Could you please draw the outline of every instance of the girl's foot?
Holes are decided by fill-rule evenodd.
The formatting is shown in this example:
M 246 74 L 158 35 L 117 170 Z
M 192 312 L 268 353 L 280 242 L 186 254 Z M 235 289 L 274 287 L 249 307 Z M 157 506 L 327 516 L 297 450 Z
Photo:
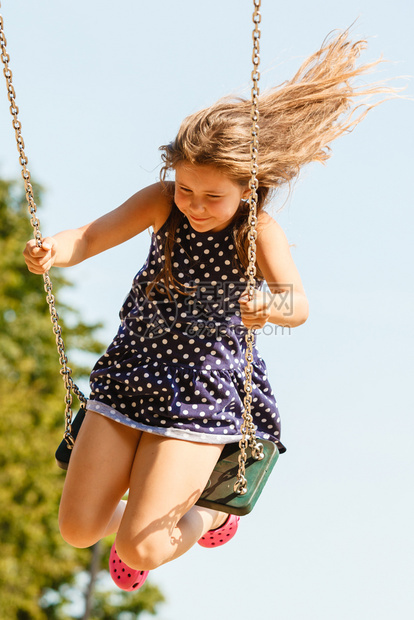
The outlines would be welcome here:
M 212 530 L 216 530 L 223 526 L 226 522 L 229 516 L 229 514 L 224 512 L 216 511 L 215 519 L 214 520 L 210 529 Z
M 208 548 L 221 546 L 226 543 L 234 537 L 237 531 L 240 518 L 239 516 L 229 514 L 226 519 L 223 525 L 220 526 L 216 529 L 209 530 L 198 542 L 202 547 Z
M 114 543 L 111 549 L 109 561 L 109 571 L 112 578 L 116 585 L 120 588 L 127 591 L 131 591 L 139 589 L 143 585 L 147 578 L 149 571 L 142 571 L 130 568 L 120 559 L 116 551 Z

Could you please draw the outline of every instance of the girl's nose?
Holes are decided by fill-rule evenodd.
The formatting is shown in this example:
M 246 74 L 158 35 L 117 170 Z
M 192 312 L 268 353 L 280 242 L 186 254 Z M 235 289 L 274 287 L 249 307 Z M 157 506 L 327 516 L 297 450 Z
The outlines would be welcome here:
M 190 202 L 190 208 L 193 213 L 198 212 L 202 212 L 205 210 L 202 200 L 198 200 L 194 198 L 192 198 Z

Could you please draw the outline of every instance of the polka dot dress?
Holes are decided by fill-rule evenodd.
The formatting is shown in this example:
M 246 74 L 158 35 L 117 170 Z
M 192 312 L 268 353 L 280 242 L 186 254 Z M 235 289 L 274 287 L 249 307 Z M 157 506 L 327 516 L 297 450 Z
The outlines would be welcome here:
M 164 246 L 168 229 L 169 218 L 157 233 L 153 233 L 148 259 L 134 279 L 131 290 L 120 312 L 121 323 L 117 334 L 104 355 L 98 360 L 91 374 L 91 393 L 87 408 L 134 428 L 161 435 L 198 442 L 222 444 L 239 441 L 243 406 L 245 335 L 247 331 L 241 321 L 238 299 L 246 287 L 246 279 L 235 249 L 230 226 L 219 232 L 199 233 L 192 228 L 186 217 L 182 216 L 177 229 L 172 255 L 173 275 L 181 287 L 189 287 L 186 294 L 171 289 L 171 300 L 161 286 L 159 291 L 153 288 L 148 297 L 145 290 L 160 270 L 165 259 Z M 254 348 L 252 410 L 258 437 L 276 442 L 280 451 L 286 451 L 280 440 L 280 420 L 277 405 L 267 377 L 265 363 Z

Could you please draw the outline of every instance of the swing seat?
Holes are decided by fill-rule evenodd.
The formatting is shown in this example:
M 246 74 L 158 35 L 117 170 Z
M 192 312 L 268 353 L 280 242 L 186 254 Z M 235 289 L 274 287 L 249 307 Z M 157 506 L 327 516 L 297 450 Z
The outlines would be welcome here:
M 240 516 L 248 514 L 254 507 L 279 456 L 279 452 L 275 444 L 270 441 L 261 440 L 264 456 L 262 460 L 256 460 L 251 454 L 250 447 L 247 451 L 247 460 L 245 468 L 245 476 L 247 483 L 247 491 L 244 495 L 234 492 L 234 486 L 238 477 L 238 459 L 240 452 L 238 443 L 227 444 L 224 448 L 208 483 L 197 503 L 200 506 Z
M 56 462 L 59 467 L 64 470 L 68 469 L 69 462 L 72 450 L 68 446 L 66 441 L 64 437 L 59 445 L 55 453 Z M 76 440 L 78 434 L 82 423 L 85 417 L 85 413 L 86 411 L 84 407 L 81 407 L 76 415 L 72 421 L 71 428 L 71 434 L 74 440 Z

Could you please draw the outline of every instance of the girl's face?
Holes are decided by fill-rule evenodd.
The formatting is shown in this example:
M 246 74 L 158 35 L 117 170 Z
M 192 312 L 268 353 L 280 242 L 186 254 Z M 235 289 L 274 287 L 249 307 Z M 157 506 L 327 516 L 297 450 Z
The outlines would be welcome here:
M 231 222 L 239 207 L 241 199 L 249 196 L 250 190 L 241 186 L 233 181 L 214 166 L 206 165 L 194 165 L 183 162 L 175 167 L 175 202 L 179 210 L 188 218 L 193 229 L 199 232 L 216 232 L 222 230 Z

